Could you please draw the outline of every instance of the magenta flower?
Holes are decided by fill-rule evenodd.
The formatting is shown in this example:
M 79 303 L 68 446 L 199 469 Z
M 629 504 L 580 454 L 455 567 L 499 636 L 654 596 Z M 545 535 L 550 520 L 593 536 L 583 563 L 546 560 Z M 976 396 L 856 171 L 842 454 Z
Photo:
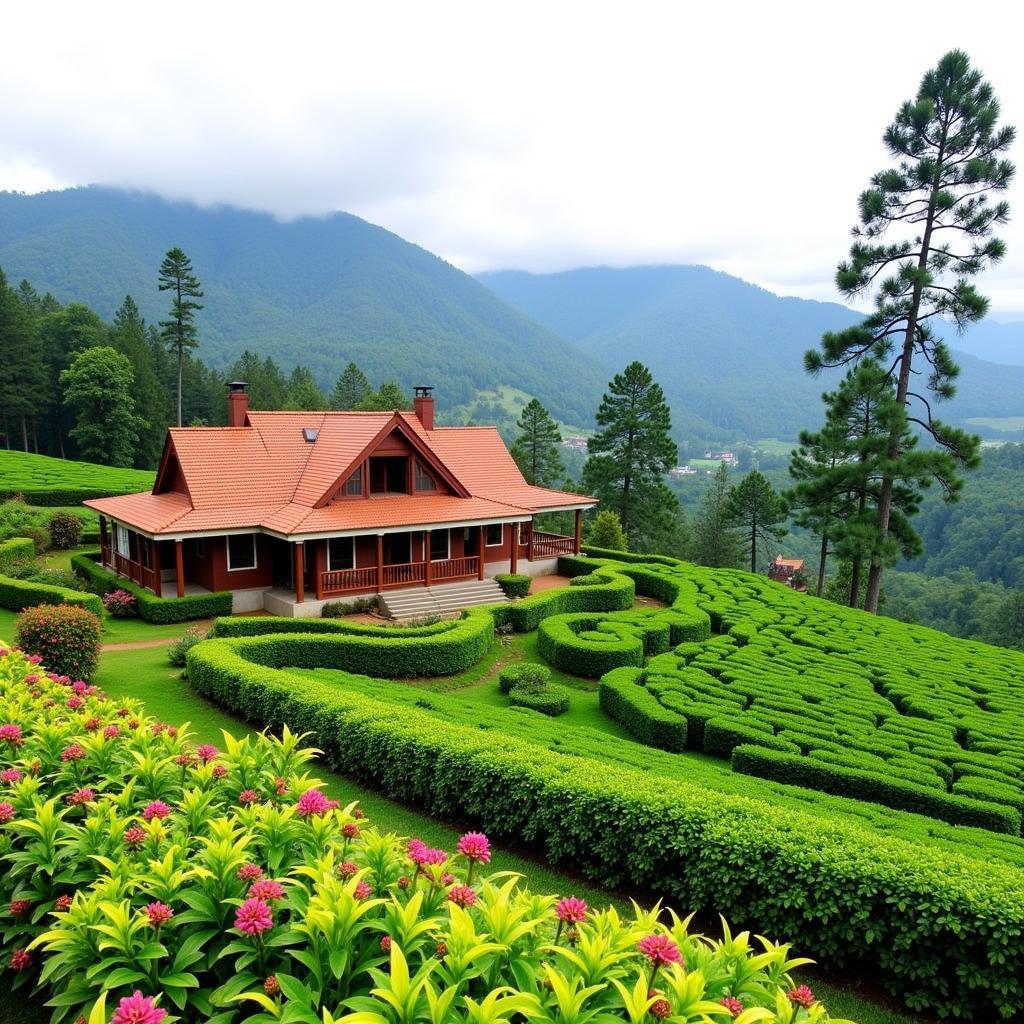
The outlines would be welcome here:
M 356 899 L 360 900 L 364 900 L 370 897 L 373 891 L 369 883 L 364 880 L 360 880 L 357 884 L 353 892 Z
M 23 776 L 21 771 L 15 768 L 9 768 L 0 773 L 0 781 L 6 784 L 13 784 L 19 782 Z
M 449 886 L 453 884 L 456 880 L 456 876 L 450 872 L 445 872 L 441 878 L 441 884 L 444 886 Z
M 270 880 L 257 880 L 250 887 L 248 893 L 249 897 L 259 899 L 265 901 L 271 901 L 283 898 L 285 893 L 283 888 L 278 882 Z
M 457 846 L 458 852 L 470 860 L 485 864 L 490 861 L 491 855 L 489 841 L 485 833 L 475 832 L 468 832 L 461 837 Z
M 84 701 L 81 697 L 74 695 L 66 700 L 66 706 L 72 710 L 76 710 L 84 705 Z
M 314 815 L 324 814 L 338 807 L 338 801 L 327 799 L 319 789 L 309 789 L 300 796 L 296 804 L 296 810 L 299 816 L 305 818 Z
M 357 865 L 350 861 L 345 861 L 338 865 L 337 870 L 338 877 L 343 879 L 351 877 L 357 873 L 359 869 Z
M 812 990 L 806 985 L 801 985 L 787 993 L 789 1000 L 794 1004 L 806 1008 L 810 1008 L 816 1000 Z
M 228 770 L 223 764 L 217 764 L 213 766 L 212 774 L 214 779 L 220 780 L 227 776 Z
M 460 885 L 452 888 L 448 893 L 448 900 L 459 906 L 464 908 L 473 906 L 476 901 L 476 893 L 470 886 Z
M 26 899 L 19 899 L 10 901 L 9 910 L 12 917 L 17 918 L 22 916 L 31 908 L 31 902 Z
M 160 800 L 155 800 L 148 804 L 142 812 L 142 816 L 145 820 L 150 821 L 154 818 L 161 819 L 167 816 L 171 813 L 171 809 L 169 805 Z
M 237 910 L 235 920 L 235 927 L 250 937 L 257 936 L 273 927 L 273 920 L 271 908 L 266 902 L 261 899 L 253 897 L 246 900 Z
M 586 901 L 573 896 L 560 899 L 555 907 L 555 913 L 559 920 L 564 923 L 575 924 L 583 921 L 587 917 L 588 907 Z
M 721 1005 L 730 1012 L 733 1017 L 737 1017 L 743 1012 L 744 1008 L 743 1004 L 734 997 L 728 996 L 721 999 Z
M 157 928 L 171 920 L 173 916 L 173 912 L 172 908 L 161 902 L 154 902 L 147 905 L 145 909 L 150 925 Z
M 14 817 L 16 812 L 14 806 L 7 802 L 0 802 L 0 823 L 5 823 L 11 821 Z
M 0 742 L 5 742 L 16 746 L 22 741 L 22 731 L 21 726 L 15 723 L 6 723 L 0 726 Z
M 390 935 L 384 934 L 380 940 L 380 947 L 383 953 L 389 953 L 391 949 L 393 940 Z
M 72 689 L 75 694 L 80 695 L 87 693 L 89 689 L 88 685 L 83 680 L 79 680 L 72 683 Z
M 244 789 L 239 795 L 238 800 L 241 805 L 246 806 L 251 804 L 260 802 L 261 798 L 259 793 L 252 789 Z
M 138 848 L 147 838 L 147 833 L 140 825 L 133 825 L 126 830 L 123 837 L 124 842 L 129 848 L 134 849 Z
M 681 961 L 680 952 L 676 944 L 669 936 L 659 933 L 653 933 L 640 940 L 637 949 L 650 959 L 655 966 L 666 965 Z
M 408 855 L 415 863 L 419 863 L 419 858 L 426 852 L 427 848 L 426 844 L 421 840 L 417 838 L 413 838 L 408 841 L 407 847 Z
M 196 749 L 196 754 L 200 760 L 206 763 L 216 758 L 219 754 L 219 750 L 215 746 L 208 744 L 201 744 Z
M 30 969 L 32 960 L 31 953 L 25 949 L 17 949 L 12 954 L 10 964 L 12 970 L 17 971 L 24 971 Z
M 68 746 L 60 755 L 62 761 L 69 762 L 83 759 L 86 755 L 85 749 L 79 744 L 75 743 Z
M 67 796 L 66 801 L 71 806 L 83 805 L 94 802 L 96 794 L 93 789 L 87 787 L 78 789 L 76 792 Z
M 247 863 L 238 868 L 237 875 L 240 880 L 250 882 L 259 880 L 263 874 L 262 869 L 257 865 L 253 863 Z
M 42 661 L 42 656 L 37 654 L 30 654 L 26 656 L 26 661 L 31 664 L 36 665 L 40 664 Z
M 116 724 L 112 724 L 105 727 L 103 734 L 105 739 L 115 739 L 120 733 L 120 727 Z
M 110 1024 L 160 1024 L 167 1015 L 167 1011 L 155 1005 L 154 999 L 143 995 L 137 989 L 132 996 L 121 999 L 111 1018 Z

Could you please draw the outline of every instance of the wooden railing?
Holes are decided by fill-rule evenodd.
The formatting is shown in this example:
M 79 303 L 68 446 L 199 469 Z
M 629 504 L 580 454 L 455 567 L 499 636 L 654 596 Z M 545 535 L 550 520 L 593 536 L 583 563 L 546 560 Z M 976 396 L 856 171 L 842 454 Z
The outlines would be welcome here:
M 426 562 L 398 564 L 383 566 L 382 587 L 395 587 L 417 585 L 426 582 Z
M 146 588 L 156 591 L 157 574 L 156 570 L 115 551 L 108 550 L 105 553 L 105 563 L 112 568 L 118 574 L 124 576 Z
M 355 591 L 377 590 L 377 567 L 367 568 L 329 571 L 322 573 L 322 592 L 327 593 L 333 593 Z
M 321 594 L 328 595 L 340 593 L 377 590 L 377 571 L 376 567 L 329 571 L 321 573 Z M 427 585 L 427 562 L 416 562 L 383 566 L 380 589 Z M 430 562 L 430 583 L 444 582 L 477 576 L 479 569 L 479 556 L 461 557 Z
M 445 560 L 432 563 L 432 580 L 448 580 L 478 575 L 479 566 L 479 556 L 469 556 L 465 557 Z
M 575 537 L 546 533 L 535 531 L 532 537 L 533 559 L 548 558 L 555 557 L 562 554 L 575 554 Z

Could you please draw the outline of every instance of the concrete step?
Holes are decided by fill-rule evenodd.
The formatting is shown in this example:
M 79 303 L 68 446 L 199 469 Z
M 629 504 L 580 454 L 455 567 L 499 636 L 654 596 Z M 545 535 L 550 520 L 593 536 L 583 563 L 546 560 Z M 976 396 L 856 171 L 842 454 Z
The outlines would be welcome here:
M 468 607 L 497 603 L 508 600 L 499 586 L 492 578 L 437 585 L 430 587 L 416 587 L 393 591 L 388 591 L 381 595 L 381 603 L 386 614 L 395 619 L 424 617 L 456 611 Z

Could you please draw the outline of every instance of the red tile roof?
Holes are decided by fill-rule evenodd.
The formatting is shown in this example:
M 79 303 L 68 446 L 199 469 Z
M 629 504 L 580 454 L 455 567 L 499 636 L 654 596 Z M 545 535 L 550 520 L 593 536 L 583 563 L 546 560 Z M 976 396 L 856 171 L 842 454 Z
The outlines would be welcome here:
M 286 535 L 356 531 L 432 524 L 521 519 L 543 509 L 592 506 L 594 498 L 527 485 L 495 427 L 438 428 L 428 432 L 412 413 L 372 412 L 249 412 L 247 427 L 170 428 L 158 485 L 160 492 L 90 500 L 85 504 L 110 517 L 151 534 L 178 534 L 236 529 L 263 529 Z M 450 473 L 469 497 L 446 494 L 391 495 L 341 501 L 316 507 L 378 437 L 389 435 L 389 424 L 403 429 Z M 188 494 L 171 491 L 174 460 L 180 468 Z M 305 441 L 303 430 L 316 431 L 316 441 Z

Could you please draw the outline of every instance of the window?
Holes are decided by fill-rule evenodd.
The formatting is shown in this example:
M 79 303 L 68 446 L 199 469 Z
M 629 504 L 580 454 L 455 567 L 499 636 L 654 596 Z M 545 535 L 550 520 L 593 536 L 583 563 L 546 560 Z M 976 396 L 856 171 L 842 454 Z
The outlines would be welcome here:
M 129 556 L 130 550 L 130 540 L 129 531 L 123 526 L 117 523 L 115 534 L 115 546 L 118 553 L 124 556 Z
M 370 473 L 370 488 L 371 494 L 401 494 L 408 493 L 409 483 L 407 475 L 409 467 L 407 456 L 382 456 L 369 459 Z
M 256 548 L 256 539 L 255 534 L 228 535 L 227 542 L 227 567 L 229 571 L 234 571 L 257 568 Z
M 447 529 L 433 530 L 430 537 L 430 555 L 431 561 L 438 561 L 447 560 L 450 556 L 450 541 L 448 528 Z
M 503 524 L 490 524 L 486 526 L 486 546 L 500 546 L 503 542 L 504 532 L 504 528 Z
M 327 571 L 345 570 L 355 568 L 354 547 L 354 537 L 336 537 L 328 539 L 327 558 Z
M 147 538 L 139 536 L 139 562 L 146 568 L 152 568 L 152 561 L 151 546 L 152 542 Z
M 349 478 L 342 487 L 341 494 L 347 496 L 361 496 L 363 493 L 363 470 L 361 465 Z
M 197 558 L 206 558 L 206 549 L 205 538 L 196 538 L 194 542 L 194 552 Z
M 433 478 L 429 475 L 420 462 L 417 459 L 414 464 L 414 490 L 418 492 L 437 491 L 437 485 Z

